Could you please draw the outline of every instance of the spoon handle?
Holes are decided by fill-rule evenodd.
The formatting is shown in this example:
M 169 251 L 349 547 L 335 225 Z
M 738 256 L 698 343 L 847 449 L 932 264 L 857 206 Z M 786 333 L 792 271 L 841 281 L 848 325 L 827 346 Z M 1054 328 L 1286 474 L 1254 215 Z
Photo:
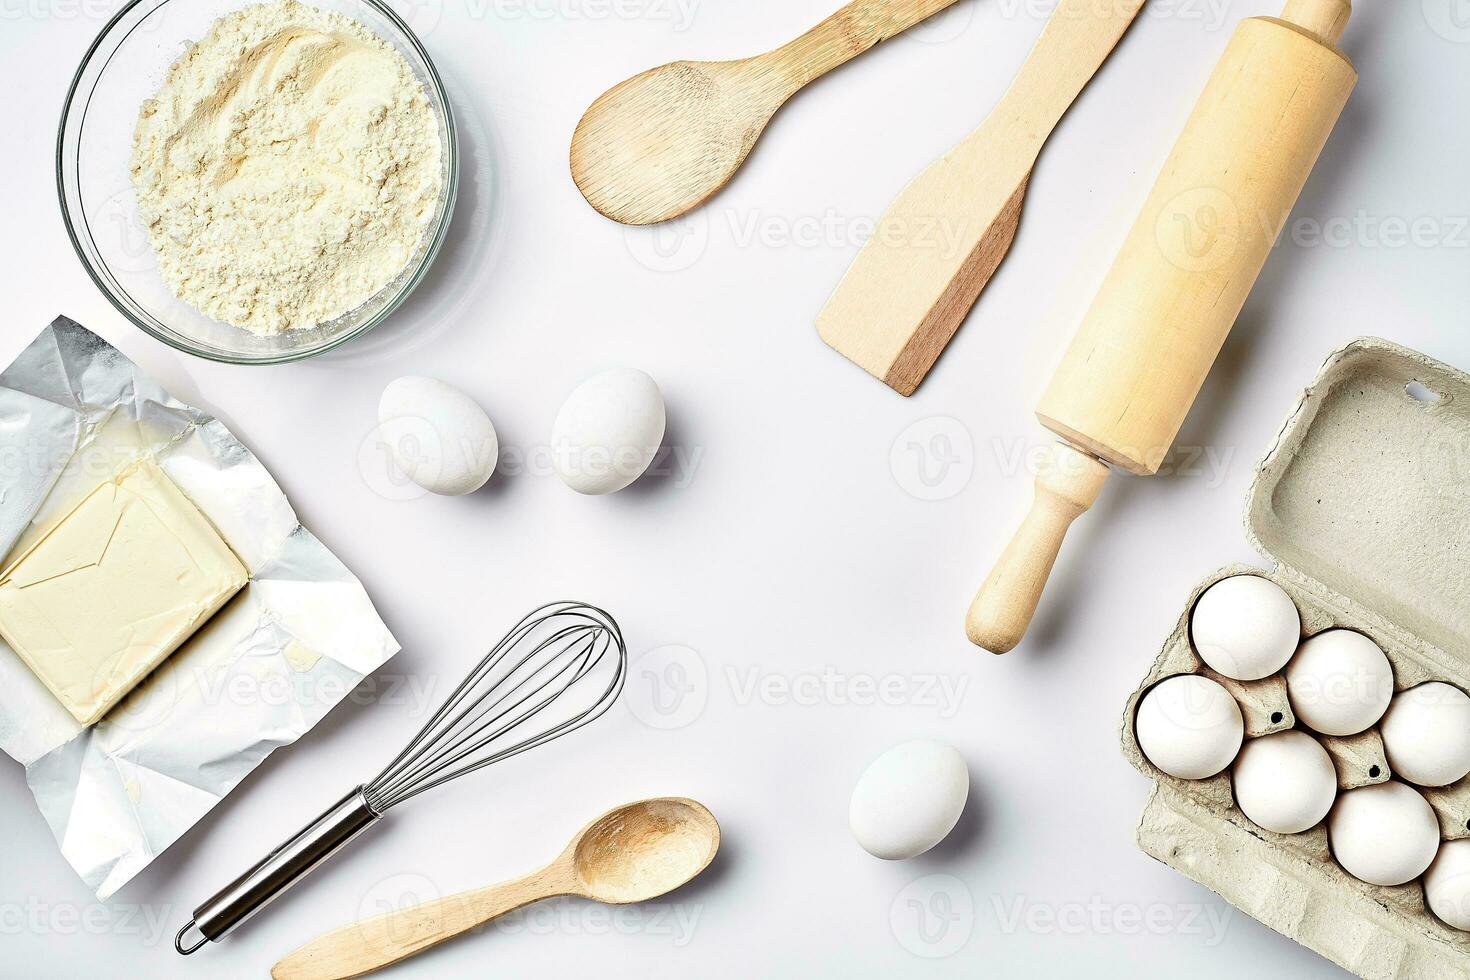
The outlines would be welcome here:
M 410 957 L 499 916 L 540 900 L 570 893 L 565 880 L 544 870 L 520 879 L 445 897 L 338 928 L 308 943 L 283 958 L 270 971 L 274 980 L 341 980 L 362 976 Z
M 884 41 L 905 31 L 956 2 L 956 0 L 855 0 L 804 34 L 767 55 L 790 81 L 793 92 Z

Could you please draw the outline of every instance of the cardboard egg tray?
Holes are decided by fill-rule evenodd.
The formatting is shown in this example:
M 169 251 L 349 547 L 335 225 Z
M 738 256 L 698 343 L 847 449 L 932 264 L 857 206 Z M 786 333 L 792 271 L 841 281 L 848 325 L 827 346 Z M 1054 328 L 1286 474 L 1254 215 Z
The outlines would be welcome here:
M 1240 565 L 1220 569 L 1196 587 L 1151 671 L 1129 700 L 1122 725 L 1123 754 L 1156 784 L 1138 826 L 1141 849 L 1222 896 L 1239 909 L 1363 978 L 1410 980 L 1470 977 L 1470 934 L 1450 928 L 1428 912 L 1419 881 L 1396 887 L 1371 886 L 1344 872 L 1331 857 L 1325 822 L 1300 835 L 1282 836 L 1255 826 L 1234 804 L 1229 771 L 1203 781 L 1179 780 L 1153 767 L 1139 748 L 1134 726 L 1138 701 L 1156 682 L 1181 673 L 1202 673 L 1222 683 L 1238 699 L 1249 739 L 1296 727 L 1283 676 L 1243 684 L 1211 672 L 1191 647 L 1189 619 L 1198 597 L 1218 580 L 1237 574 L 1259 574 L 1286 589 L 1301 613 L 1304 638 L 1335 627 L 1356 630 L 1372 638 L 1389 655 L 1398 692 L 1435 679 L 1470 691 L 1470 376 L 1381 338 L 1353 341 L 1328 359 L 1313 385 L 1305 391 L 1258 470 L 1248 496 L 1246 524 L 1253 545 L 1276 564 L 1271 571 Z M 1334 759 L 1342 791 L 1383 781 L 1393 776 L 1377 732 L 1346 738 L 1320 738 Z M 1470 838 L 1469 777 L 1452 787 L 1422 791 L 1438 815 L 1444 839 Z

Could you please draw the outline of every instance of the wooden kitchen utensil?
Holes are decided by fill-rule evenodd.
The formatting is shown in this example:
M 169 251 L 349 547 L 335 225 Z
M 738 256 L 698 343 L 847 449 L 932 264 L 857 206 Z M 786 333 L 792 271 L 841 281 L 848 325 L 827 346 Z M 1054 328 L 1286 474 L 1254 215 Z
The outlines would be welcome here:
M 576 128 L 570 150 L 573 180 L 588 202 L 603 215 L 625 224 L 642 225 L 671 220 L 701 205 L 732 178 L 776 111 L 801 88 L 881 42 L 904 31 L 953 4 L 956 0 L 860 0 L 847 5 L 807 33 L 768 53 L 742 60 L 719 62 L 675 62 L 632 77 L 604 93 L 591 105 Z
M 708 867 L 720 847 L 720 829 L 714 817 L 703 805 L 688 799 L 664 797 L 616 808 L 584 828 L 551 865 L 521 879 L 446 897 L 339 928 L 297 949 L 272 967 L 273 980 L 346 980 L 389 966 L 523 906 L 551 897 L 578 896 L 608 904 L 629 904 L 654 899 L 687 883 Z
M 1015 235 L 1031 171 L 1045 141 L 1134 20 L 1143 0 L 1060 0 L 1004 98 L 974 133 L 916 178 L 890 206 L 816 320 L 818 332 L 829 345 L 903 395 L 912 394 L 959 327 L 1009 249 Z
M 976 596 L 966 621 L 971 641 L 998 654 L 1012 649 L 1025 634 L 1069 524 L 1093 504 L 1112 466 L 1143 476 L 1157 472 L 1357 81 L 1354 67 L 1335 46 L 1351 14 L 1350 0 L 1288 0 L 1281 18 L 1250 18 L 1241 23 L 1204 91 L 1107 278 L 1038 406 L 1038 420 L 1061 438 L 1038 475 L 1031 512 Z

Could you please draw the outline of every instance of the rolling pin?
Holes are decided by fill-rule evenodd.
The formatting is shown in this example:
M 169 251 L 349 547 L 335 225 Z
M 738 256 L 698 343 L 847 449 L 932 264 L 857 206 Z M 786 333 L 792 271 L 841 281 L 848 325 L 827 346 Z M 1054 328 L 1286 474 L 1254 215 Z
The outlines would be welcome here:
M 1350 0 L 1288 0 L 1280 18 L 1261 17 L 1244 20 L 1231 39 L 1111 269 L 1039 403 L 1036 417 L 1062 440 L 1052 446 L 1037 474 L 1032 508 L 975 597 L 965 626 L 970 641 L 997 654 L 1012 650 L 1025 634 L 1070 524 L 1093 505 L 1112 467 L 1147 476 L 1158 470 L 1262 268 L 1357 80 L 1356 70 L 1335 45 L 1351 14 Z

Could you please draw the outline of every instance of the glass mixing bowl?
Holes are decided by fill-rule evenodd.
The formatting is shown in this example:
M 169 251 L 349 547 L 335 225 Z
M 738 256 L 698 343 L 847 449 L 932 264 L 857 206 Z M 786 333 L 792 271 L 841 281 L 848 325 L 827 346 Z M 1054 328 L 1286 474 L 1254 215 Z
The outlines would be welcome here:
M 265 364 L 297 360 L 327 351 L 372 329 L 395 311 L 425 275 L 446 235 L 457 189 L 458 147 L 449 100 L 428 54 L 403 20 L 379 0 L 305 0 L 309 5 L 340 12 L 359 21 L 397 48 L 424 87 L 439 126 L 444 179 L 436 210 L 416 253 L 402 273 L 360 307 L 314 328 L 262 337 L 210 318 L 176 297 L 159 275 L 148 233 L 139 219 L 129 172 L 133 134 L 141 103 L 158 92 L 171 64 L 221 16 L 261 0 L 133 0 L 106 25 L 83 59 L 64 102 L 57 145 L 57 176 L 62 214 L 71 239 L 86 270 L 114 305 L 143 331 L 179 349 L 201 357 L 233 363 Z

